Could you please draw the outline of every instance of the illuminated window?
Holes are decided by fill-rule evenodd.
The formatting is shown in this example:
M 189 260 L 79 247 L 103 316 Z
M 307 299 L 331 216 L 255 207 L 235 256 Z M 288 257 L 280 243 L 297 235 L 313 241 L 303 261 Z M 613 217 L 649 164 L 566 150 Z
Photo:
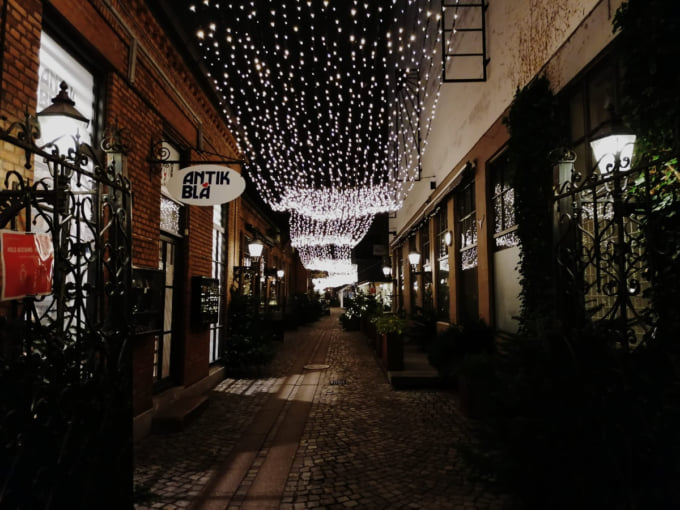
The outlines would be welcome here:
M 515 197 L 514 188 L 512 187 L 513 173 L 507 159 L 507 154 L 503 153 L 489 164 L 490 181 L 492 185 L 491 196 L 491 201 L 493 208 L 494 230 L 493 237 L 496 250 L 517 246 L 519 243 L 519 239 L 517 235 L 517 228 L 515 210 Z

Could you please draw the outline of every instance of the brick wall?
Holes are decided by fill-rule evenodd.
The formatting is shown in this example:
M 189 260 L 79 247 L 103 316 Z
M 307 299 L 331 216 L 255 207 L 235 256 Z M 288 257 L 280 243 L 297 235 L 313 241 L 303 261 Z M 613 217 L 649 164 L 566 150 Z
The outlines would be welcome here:
M 102 78 L 102 115 L 98 119 L 98 129 L 114 123 L 124 130 L 124 137 L 131 147 L 126 157 L 127 171 L 132 184 L 133 202 L 133 265 L 142 268 L 158 268 L 158 255 L 160 207 L 160 166 L 149 162 L 152 144 L 166 138 L 183 150 L 198 148 L 199 142 L 205 150 L 232 158 L 239 158 L 235 141 L 222 118 L 222 114 L 205 94 L 200 83 L 193 77 L 181 54 L 162 30 L 143 0 L 52 0 L 44 4 L 41 0 L 5 0 L 7 11 L 1 80 L 0 113 L 12 119 L 21 119 L 25 110 L 35 112 L 38 77 L 40 34 L 44 25 L 72 39 L 73 45 L 81 49 L 98 77 Z M 182 292 L 178 321 L 172 331 L 182 340 L 176 352 L 180 353 L 177 384 L 189 385 L 206 376 L 209 370 L 208 333 L 207 329 L 193 328 L 190 321 L 191 277 L 211 275 L 212 227 L 212 208 L 187 207 L 187 228 L 179 245 L 184 266 L 176 281 Z M 153 342 L 146 337 L 134 342 L 134 404 L 136 414 L 151 406 Z M 238 216 L 250 207 L 238 198 L 229 207 L 228 248 L 228 268 L 238 263 L 238 234 L 244 227 Z M 0 173 L 15 169 L 24 170 L 21 156 L 14 148 L 0 147 Z M 208 159 L 192 149 L 191 160 Z M 260 221 L 262 231 L 267 231 L 267 219 Z
M 37 0 L 15 1 L 5 0 L 0 8 L 0 17 L 6 10 L 6 19 L 0 20 L 0 29 L 4 35 L 2 58 L 0 97 L 0 113 L 8 119 L 2 123 L 2 129 L 8 129 L 11 121 L 23 120 L 26 111 L 34 113 L 36 106 L 36 93 L 38 81 L 38 53 L 40 45 L 42 1 Z M 2 141 L 0 145 L 0 179 L 4 180 L 5 172 L 16 171 L 22 175 L 30 177 L 31 173 L 26 171 L 23 151 Z

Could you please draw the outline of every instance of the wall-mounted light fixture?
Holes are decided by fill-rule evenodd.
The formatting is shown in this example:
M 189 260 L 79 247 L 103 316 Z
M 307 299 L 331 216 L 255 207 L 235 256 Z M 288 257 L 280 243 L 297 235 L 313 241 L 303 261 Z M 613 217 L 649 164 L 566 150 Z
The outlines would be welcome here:
M 285 271 L 282 269 L 278 269 L 276 273 L 278 278 L 280 279 L 284 277 Z
M 431 271 L 429 270 L 418 271 L 418 267 L 420 263 L 421 258 L 421 254 L 415 250 L 410 252 L 409 252 L 408 256 L 409 262 L 411 266 L 411 273 L 415 275 L 420 275 L 431 274 Z
M 419 265 L 421 257 L 420 253 L 414 250 L 414 251 L 409 252 L 408 257 L 409 262 L 411 266 L 414 271 L 417 270 L 417 266 Z
M 446 231 L 444 235 L 444 241 L 447 247 L 449 247 L 452 245 L 453 239 L 453 235 L 451 231 Z
M 87 126 L 90 120 L 86 117 L 75 108 L 75 103 L 68 95 L 68 84 L 63 80 L 60 84 L 60 91 L 55 97 L 51 99 L 52 104 L 36 114 L 39 117 L 57 117 L 68 118 L 83 123 Z
M 629 168 L 632 161 L 636 136 L 623 128 L 615 127 L 601 133 L 589 143 L 592 150 L 601 175 L 606 176 L 610 173 L 616 170 L 625 170 Z
M 48 143 L 52 144 L 59 149 L 62 154 L 66 154 L 73 145 L 74 137 L 79 144 L 81 140 L 80 135 L 86 133 L 90 120 L 75 108 L 75 102 L 68 96 L 68 86 L 66 82 L 62 81 L 60 85 L 60 92 L 51 100 L 52 104 L 36 114 L 40 123 L 42 144 Z
M 263 243 L 256 239 L 248 243 L 248 252 L 251 259 L 256 260 L 260 258 L 262 254 L 264 246 Z

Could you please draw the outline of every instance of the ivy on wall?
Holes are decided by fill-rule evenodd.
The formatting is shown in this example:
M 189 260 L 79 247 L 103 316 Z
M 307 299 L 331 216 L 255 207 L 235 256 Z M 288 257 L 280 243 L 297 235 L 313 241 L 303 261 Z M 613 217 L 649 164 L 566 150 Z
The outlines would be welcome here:
M 516 217 L 521 248 L 519 265 L 521 290 L 520 297 L 521 305 L 520 328 L 537 327 L 554 317 L 554 297 L 552 221 L 553 174 L 549 154 L 559 145 L 561 128 L 556 99 L 551 89 L 549 80 L 542 74 L 516 93 L 508 114 L 504 121 L 509 131 L 508 155 L 509 163 L 514 169 L 514 180 Z
M 629 188 L 628 192 L 637 201 L 651 204 L 651 211 L 643 217 L 641 228 L 645 230 L 645 247 L 647 258 L 647 277 L 651 283 L 646 295 L 652 302 L 658 331 L 656 337 L 670 339 L 675 349 L 680 350 L 677 340 L 680 329 L 680 317 L 677 312 L 677 304 L 680 298 L 680 166 L 680 70 L 678 63 L 680 59 L 680 3 L 676 0 L 629 0 L 621 5 L 614 16 L 613 29 L 618 32 L 617 43 L 621 54 L 625 56 L 625 64 L 621 78 L 622 116 L 637 135 L 636 150 L 639 166 L 648 166 L 648 171 Z

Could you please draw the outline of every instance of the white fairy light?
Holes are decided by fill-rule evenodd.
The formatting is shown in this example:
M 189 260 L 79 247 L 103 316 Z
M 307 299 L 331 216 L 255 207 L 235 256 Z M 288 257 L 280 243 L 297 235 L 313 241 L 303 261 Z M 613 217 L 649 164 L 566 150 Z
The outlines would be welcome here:
M 378 0 L 371 2 L 328 0 L 321 2 L 293 0 L 252 0 L 232 4 L 190 4 L 196 41 L 224 105 L 231 130 L 250 163 L 247 170 L 261 196 L 275 211 L 291 211 L 291 239 L 296 246 L 354 246 L 365 234 L 374 215 L 398 210 L 419 174 L 421 161 L 438 99 L 441 74 L 441 22 L 431 14 L 437 9 L 433 0 Z

